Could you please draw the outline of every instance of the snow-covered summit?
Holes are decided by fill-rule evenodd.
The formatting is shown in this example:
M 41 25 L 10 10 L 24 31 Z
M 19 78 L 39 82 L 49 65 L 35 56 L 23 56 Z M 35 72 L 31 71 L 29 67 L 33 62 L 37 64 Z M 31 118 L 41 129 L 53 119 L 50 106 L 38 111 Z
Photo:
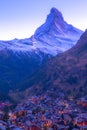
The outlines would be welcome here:
M 59 20 L 61 17 L 63 21 L 63 19 L 62 15 L 57 9 L 53 8 L 52 8 L 49 15 L 48 15 L 45 23 L 38 28 L 35 32 L 34 36 L 37 38 L 41 36 L 41 35 L 45 35 L 44 34 L 49 32 L 51 28 L 55 21 L 55 17 L 59 17 Z
M 47 17 L 46 22 L 42 25 L 36 30 L 34 35 L 36 39 L 37 38 L 38 40 L 39 37 L 46 34 L 47 33 L 49 33 L 49 35 L 54 36 L 60 36 L 68 38 L 72 39 L 71 38 L 76 40 L 76 38 L 77 40 L 80 34 L 81 36 L 82 32 L 82 31 L 76 28 L 64 21 L 64 19 L 61 12 L 56 9 L 57 8 L 52 8 L 49 15 Z
M 59 12 L 56 8 L 52 8 L 50 11 L 50 13 L 47 17 L 46 22 L 42 25 L 36 30 L 34 35 L 29 38 L 23 39 L 16 39 L 9 41 L 0 41 L 0 50 L 6 49 L 11 50 L 15 52 L 33 52 L 37 53 L 42 52 L 47 54 L 56 55 L 59 53 L 64 51 L 72 47 L 77 41 L 82 33 L 82 31 L 76 28 L 64 21 L 64 19 L 60 11 Z

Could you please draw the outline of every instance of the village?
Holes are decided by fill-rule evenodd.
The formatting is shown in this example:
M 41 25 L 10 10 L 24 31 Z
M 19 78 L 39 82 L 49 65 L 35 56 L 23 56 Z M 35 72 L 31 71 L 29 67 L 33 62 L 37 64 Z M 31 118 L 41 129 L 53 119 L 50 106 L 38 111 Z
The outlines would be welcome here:
M 67 99 L 57 97 L 56 99 L 45 94 L 42 96 L 33 96 L 30 98 L 18 104 L 15 108 L 16 109 L 9 109 L 8 113 L 7 111 L 6 113 L 4 108 L 10 108 L 11 104 L 9 102 L 7 103 L 0 102 L 0 130 L 87 130 L 87 97 L 80 98 L 75 100 L 73 96 L 72 96 Z

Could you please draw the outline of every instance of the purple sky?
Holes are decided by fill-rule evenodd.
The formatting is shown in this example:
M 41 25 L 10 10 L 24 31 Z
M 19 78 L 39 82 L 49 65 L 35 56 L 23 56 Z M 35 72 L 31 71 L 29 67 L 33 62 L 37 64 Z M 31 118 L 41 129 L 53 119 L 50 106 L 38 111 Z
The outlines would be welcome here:
M 61 11 L 64 17 L 65 21 L 69 22 L 68 23 L 73 25 L 80 29 L 85 30 L 87 27 L 87 0 L 0 0 L 0 40 L 7 40 L 17 38 L 26 38 L 31 36 L 37 28 L 38 27 L 45 22 L 47 15 L 48 14 L 49 14 L 51 8 L 54 7 L 55 7 Z

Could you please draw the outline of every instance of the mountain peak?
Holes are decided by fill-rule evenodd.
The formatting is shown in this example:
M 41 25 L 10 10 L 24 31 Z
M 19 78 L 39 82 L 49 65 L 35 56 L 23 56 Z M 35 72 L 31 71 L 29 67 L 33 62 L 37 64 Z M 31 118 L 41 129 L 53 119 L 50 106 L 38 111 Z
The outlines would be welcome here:
M 57 36 L 59 35 L 60 36 L 69 38 L 73 36 L 73 38 L 74 36 L 76 40 L 80 33 L 81 34 L 83 33 L 81 32 L 83 31 L 79 30 L 66 22 L 65 22 L 61 12 L 54 7 L 50 10 L 50 12 L 47 16 L 46 22 L 38 28 L 35 32 L 34 36 L 37 40 L 38 39 L 45 35 L 46 34 L 50 34 L 52 36 L 58 35 Z
M 53 12 L 58 12 L 58 8 L 57 10 L 54 6 L 53 9 L 52 7 L 50 11 Z M 60 12 L 60 11 L 59 10 L 59 12 Z
M 52 20 L 53 24 L 57 25 L 55 24 L 61 25 L 61 23 L 64 24 L 64 19 L 61 12 L 57 9 L 53 7 L 50 11 L 50 14 L 47 16 L 54 18 L 52 19 L 53 21 Z
M 50 10 L 50 12 L 47 16 L 46 22 L 42 25 L 36 30 L 34 35 L 35 37 L 36 38 L 37 38 L 45 34 L 46 33 L 47 33 L 51 30 L 53 26 L 57 26 L 54 24 L 58 24 L 61 25 L 59 24 L 64 23 L 64 20 L 61 12 L 54 7 Z M 55 28 L 56 30 L 58 29 L 56 28 Z M 54 30 L 54 29 L 53 28 L 53 30 Z
M 59 10 L 54 7 L 50 10 L 50 14 L 53 14 L 58 17 L 61 17 L 63 21 L 63 17 L 62 14 Z

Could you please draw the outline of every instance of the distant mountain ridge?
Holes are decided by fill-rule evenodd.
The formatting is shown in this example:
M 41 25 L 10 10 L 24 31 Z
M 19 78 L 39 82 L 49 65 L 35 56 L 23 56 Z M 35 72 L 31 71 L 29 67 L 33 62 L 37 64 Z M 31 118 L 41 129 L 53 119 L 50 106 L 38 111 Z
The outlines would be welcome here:
M 38 68 L 50 58 L 59 54 L 67 50 L 73 46 L 77 41 L 83 32 L 80 30 L 76 28 L 71 25 L 67 24 L 64 20 L 62 15 L 56 8 L 52 8 L 49 15 L 48 15 L 45 23 L 36 30 L 34 36 L 33 34 L 30 38 L 20 39 L 14 39 L 10 41 L 0 41 L 0 90 L 1 94 L 2 92 L 6 94 L 10 91 L 17 90 L 21 89 L 19 88 L 18 87 L 22 80 L 26 79 L 29 75 L 30 78 L 32 74 L 36 72 Z M 0 97 L 3 98 L 3 96 Z

